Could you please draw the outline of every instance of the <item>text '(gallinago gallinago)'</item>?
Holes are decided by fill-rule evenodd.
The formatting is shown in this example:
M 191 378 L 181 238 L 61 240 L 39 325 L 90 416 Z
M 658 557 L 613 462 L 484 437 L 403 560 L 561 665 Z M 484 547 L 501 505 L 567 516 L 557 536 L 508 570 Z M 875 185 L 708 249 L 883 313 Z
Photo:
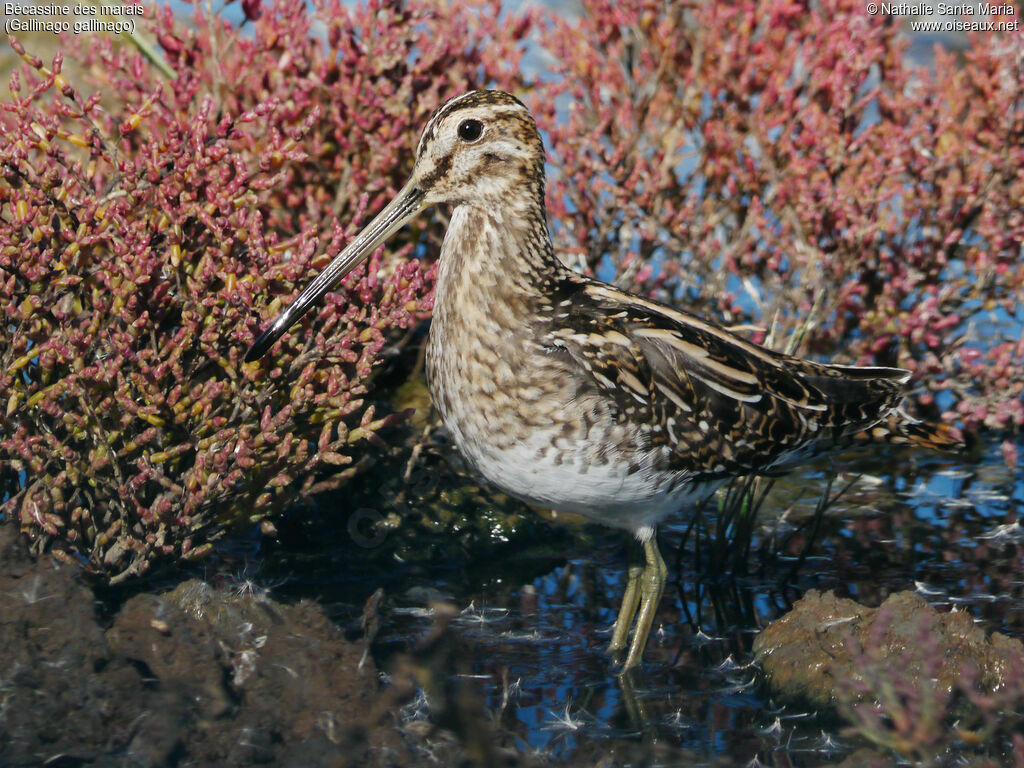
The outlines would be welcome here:
M 245 359 L 256 360 L 331 288 L 399 228 L 430 205 L 447 204 L 454 207 L 441 252 L 427 356 L 427 377 L 433 401 L 464 458 L 494 486 L 533 505 L 578 513 L 602 523 L 631 531 L 644 546 L 646 563 L 632 568 L 610 649 L 624 650 L 635 618 L 636 627 L 625 662 L 627 669 L 640 661 L 667 572 L 653 538 L 656 523 L 665 516 L 688 508 L 734 476 L 777 469 L 799 458 L 859 439 L 915 443 L 941 449 L 959 444 L 948 429 L 914 422 L 897 409 L 910 372 L 891 368 L 826 365 L 797 359 L 757 346 L 709 322 L 577 274 L 555 257 L 546 222 L 544 148 L 535 122 L 521 101 L 501 91 L 474 91 L 447 102 L 434 113 L 420 137 L 412 176 L 398 194 L 255 342 Z

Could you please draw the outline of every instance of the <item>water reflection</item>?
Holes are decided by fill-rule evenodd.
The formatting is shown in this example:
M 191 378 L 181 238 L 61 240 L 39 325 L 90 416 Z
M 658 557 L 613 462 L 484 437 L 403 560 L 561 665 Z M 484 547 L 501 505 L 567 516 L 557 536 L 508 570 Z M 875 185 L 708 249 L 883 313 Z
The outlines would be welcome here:
M 831 589 L 873 607 L 897 590 L 915 590 L 935 606 L 966 608 L 988 629 L 1024 638 L 1020 511 L 1024 498 L 1024 477 L 1004 465 L 995 444 L 972 466 L 959 458 L 897 451 L 854 455 L 840 465 L 845 476 L 861 475 L 862 479 L 827 512 L 814 545 L 793 579 L 789 572 L 807 545 L 807 522 L 828 482 L 829 464 L 822 463 L 776 483 L 762 511 L 745 574 L 716 570 L 683 519 L 663 527 L 660 541 L 671 576 L 656 617 L 641 674 L 620 679 L 605 652 L 627 574 L 624 544 L 616 532 L 594 527 L 556 528 L 543 524 L 505 558 L 498 549 L 479 560 L 472 552 L 404 566 L 389 554 L 355 553 L 343 537 L 327 543 L 322 530 L 308 544 L 299 567 L 294 552 L 277 554 L 296 577 L 281 589 L 330 602 L 340 621 L 357 614 L 367 594 L 383 584 L 392 601 L 376 644 L 380 659 L 413 646 L 434 621 L 430 606 L 440 599 L 457 611 L 448 628 L 460 667 L 447 673 L 480 691 L 487 717 L 498 723 L 511 745 L 561 761 L 602 750 L 664 764 L 761 763 L 817 764 L 842 760 L 855 745 L 838 733 L 836 724 L 805 713 L 778 709 L 759 686 L 749 647 L 758 629 L 779 616 L 808 588 Z M 777 546 L 760 551 L 770 538 Z

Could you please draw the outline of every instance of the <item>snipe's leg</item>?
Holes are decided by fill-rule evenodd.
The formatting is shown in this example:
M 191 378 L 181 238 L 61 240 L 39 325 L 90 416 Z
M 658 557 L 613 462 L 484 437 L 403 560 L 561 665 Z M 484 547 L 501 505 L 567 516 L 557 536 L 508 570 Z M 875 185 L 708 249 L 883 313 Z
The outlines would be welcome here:
M 667 569 L 658 549 L 655 535 L 643 543 L 646 564 L 639 577 L 640 606 L 633 637 L 623 669 L 627 670 L 638 665 L 641 661 L 655 613 L 663 593 L 667 574 Z
M 626 648 L 631 628 L 636 618 L 636 629 L 622 670 L 634 668 L 640 663 L 654 615 L 663 593 L 667 570 L 656 544 L 654 535 L 642 544 L 644 551 L 644 564 L 632 563 L 629 568 L 626 587 L 608 650 L 613 656 Z M 630 548 L 631 559 L 636 541 Z
M 609 654 L 615 655 L 626 647 L 630 632 L 640 599 L 640 580 L 644 569 L 643 565 L 634 562 L 629 565 L 626 588 L 620 605 L 620 609 L 613 630 L 612 639 L 608 649 Z M 631 559 L 636 542 L 631 540 L 629 548 Z

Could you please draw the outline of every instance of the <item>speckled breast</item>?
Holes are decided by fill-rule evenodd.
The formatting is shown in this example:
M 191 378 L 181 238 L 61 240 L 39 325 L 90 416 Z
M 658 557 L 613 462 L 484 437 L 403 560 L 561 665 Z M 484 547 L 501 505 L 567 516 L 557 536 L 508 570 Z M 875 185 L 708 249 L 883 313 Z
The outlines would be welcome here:
M 524 333 L 497 333 L 483 317 L 475 323 L 461 323 L 443 310 L 434 319 L 427 350 L 427 377 L 433 401 L 460 452 L 471 466 L 491 484 L 510 495 L 537 506 L 584 515 L 602 523 L 631 530 L 643 529 L 707 496 L 721 483 L 692 483 L 685 474 L 665 468 L 667 447 L 652 449 L 641 427 L 617 423 L 602 400 L 580 395 L 571 375 L 556 358 L 547 357 Z M 499 351 L 484 341 L 503 337 L 506 343 Z

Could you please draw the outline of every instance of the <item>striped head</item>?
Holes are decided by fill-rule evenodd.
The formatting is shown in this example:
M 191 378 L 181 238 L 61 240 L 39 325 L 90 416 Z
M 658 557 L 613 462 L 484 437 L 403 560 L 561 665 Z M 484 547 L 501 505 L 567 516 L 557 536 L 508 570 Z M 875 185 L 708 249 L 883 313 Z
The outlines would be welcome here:
M 532 204 L 537 194 L 543 196 L 545 151 L 535 121 L 525 106 L 512 95 L 501 91 L 472 91 L 447 102 L 434 112 L 421 135 L 416 152 L 416 163 L 410 181 L 422 191 L 427 206 L 439 203 L 507 208 L 518 203 L 524 205 Z
M 278 338 L 355 267 L 402 226 L 426 208 L 436 204 L 469 205 L 511 216 L 544 218 L 544 147 L 535 122 L 524 105 L 512 95 L 499 91 L 473 91 L 448 101 L 434 112 L 424 129 L 417 148 L 415 165 L 409 180 L 397 195 L 259 337 L 247 352 L 246 361 L 260 358 Z

